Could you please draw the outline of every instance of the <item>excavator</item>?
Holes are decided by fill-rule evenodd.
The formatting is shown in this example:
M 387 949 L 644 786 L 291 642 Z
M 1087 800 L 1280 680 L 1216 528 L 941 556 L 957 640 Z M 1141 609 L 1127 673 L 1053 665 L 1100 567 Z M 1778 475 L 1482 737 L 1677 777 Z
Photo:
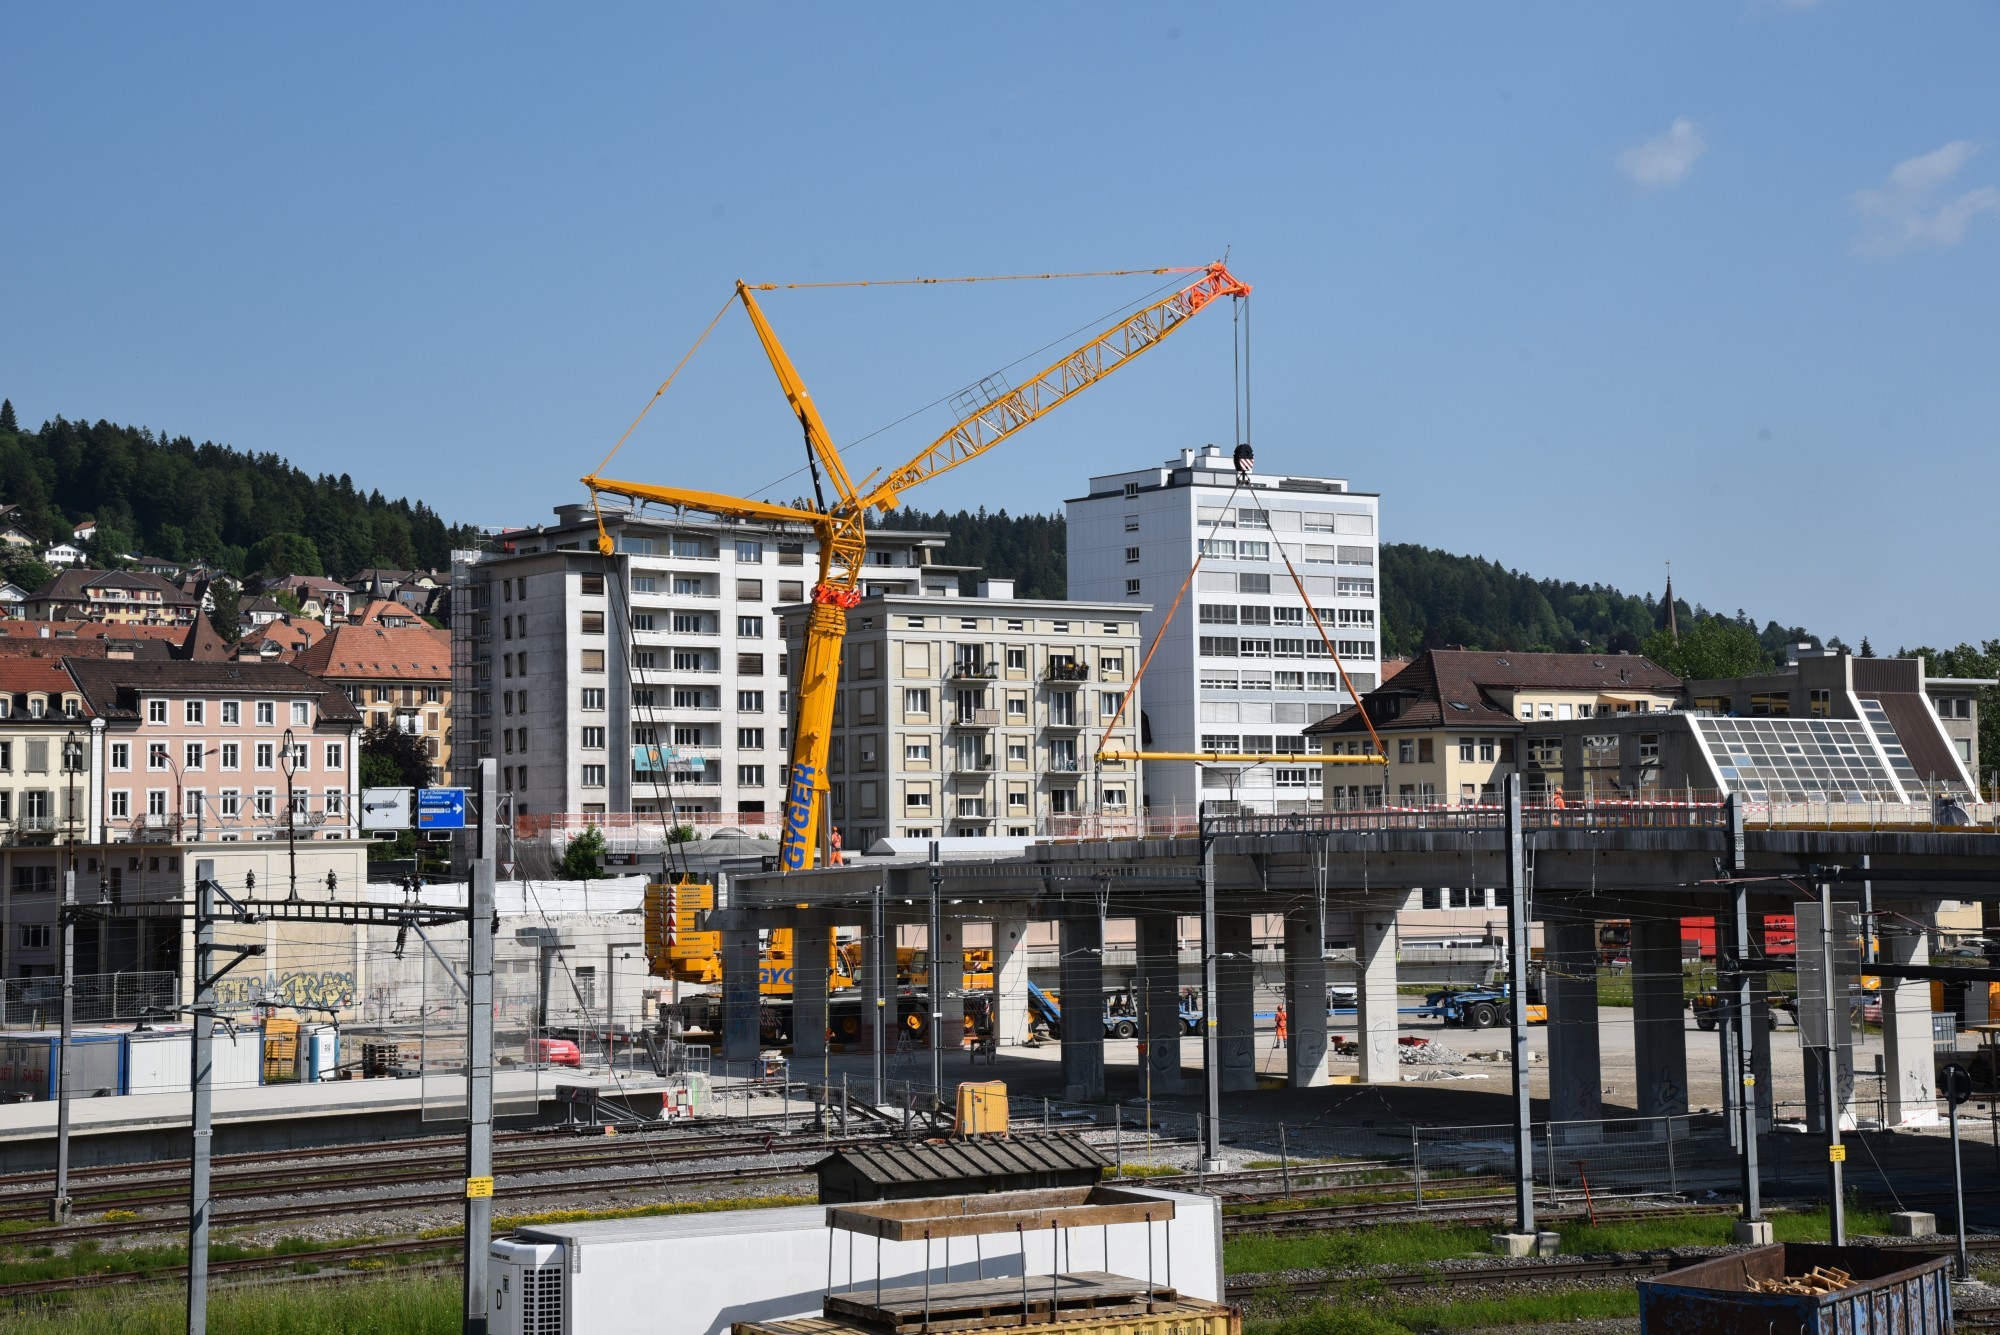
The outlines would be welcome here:
M 760 520 L 803 526 L 817 538 L 818 572 L 797 675 L 788 786 L 783 809 L 779 865 L 786 872 L 803 870 L 825 860 L 832 833 L 824 824 L 831 729 L 848 611 L 860 602 L 867 542 L 866 518 L 870 509 L 893 510 L 910 488 L 983 454 L 1155 346 L 1220 297 L 1246 298 L 1252 290 L 1219 262 L 1195 269 L 1145 271 L 1194 274 L 1190 281 L 1101 332 L 1021 385 L 999 392 L 990 384 L 978 405 L 905 464 L 855 483 L 801 377 L 754 296 L 782 285 L 737 283 L 735 290 L 804 436 L 817 502 L 810 508 L 602 476 L 610 457 L 582 481 L 596 505 L 603 494 L 732 519 Z M 598 549 L 608 557 L 616 549 L 598 508 Z

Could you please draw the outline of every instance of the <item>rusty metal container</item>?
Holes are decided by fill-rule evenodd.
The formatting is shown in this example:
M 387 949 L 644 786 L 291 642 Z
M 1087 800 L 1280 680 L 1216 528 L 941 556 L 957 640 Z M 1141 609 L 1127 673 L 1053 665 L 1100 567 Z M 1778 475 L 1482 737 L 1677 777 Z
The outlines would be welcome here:
M 1638 1283 L 1642 1335 L 1943 1335 L 1954 1330 L 1946 1255 L 1892 1249 L 1779 1243 L 1709 1260 Z M 1826 1293 L 1790 1294 L 1751 1292 L 1748 1282 L 1806 1274 L 1816 1267 L 1838 1268 L 1854 1278 L 1851 1287 Z

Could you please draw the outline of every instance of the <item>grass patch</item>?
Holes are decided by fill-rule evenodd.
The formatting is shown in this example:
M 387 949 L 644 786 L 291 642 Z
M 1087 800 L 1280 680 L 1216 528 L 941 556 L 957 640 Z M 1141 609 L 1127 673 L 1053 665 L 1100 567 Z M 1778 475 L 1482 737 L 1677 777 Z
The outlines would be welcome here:
M 1182 1176 L 1185 1170 L 1169 1165 L 1159 1165 L 1127 1163 L 1110 1171 L 1107 1176 L 1118 1178 L 1132 1178 L 1137 1179 Z
M 1588 1289 L 1479 1298 L 1439 1303 L 1392 1303 L 1380 1305 L 1328 1304 L 1286 1318 L 1247 1321 L 1244 1335 L 1422 1335 L 1435 1330 L 1521 1326 L 1541 1329 L 1572 1321 L 1636 1316 L 1638 1309 L 1637 1290 L 1623 1289 Z
M 1354 1269 L 1376 1265 L 1415 1266 L 1448 1258 L 1487 1254 L 1492 1226 L 1414 1222 L 1285 1235 L 1240 1235 L 1224 1240 L 1225 1271 L 1230 1274 L 1255 1274 L 1294 1269 Z M 1711 1215 L 1669 1215 L 1611 1220 L 1594 1229 L 1585 1221 L 1564 1220 L 1556 1224 L 1565 1255 L 1660 1250 L 1686 1246 L 1726 1245 L 1732 1241 L 1732 1216 L 1719 1213 Z M 1823 1209 L 1770 1212 L 1776 1240 L 1795 1242 L 1823 1241 L 1828 1233 L 1827 1212 Z M 1882 1211 L 1853 1207 L 1847 1214 L 1850 1231 L 1856 1235 L 1887 1234 L 1889 1219 Z
M 399 1335 L 454 1335 L 461 1327 L 462 1281 L 454 1275 L 323 1285 L 218 1290 L 210 1296 L 208 1328 L 212 1335 Z M 9 1335 L 178 1335 L 186 1329 L 185 1301 L 177 1295 L 131 1301 L 91 1298 L 56 1307 L 16 1308 L 7 1314 Z

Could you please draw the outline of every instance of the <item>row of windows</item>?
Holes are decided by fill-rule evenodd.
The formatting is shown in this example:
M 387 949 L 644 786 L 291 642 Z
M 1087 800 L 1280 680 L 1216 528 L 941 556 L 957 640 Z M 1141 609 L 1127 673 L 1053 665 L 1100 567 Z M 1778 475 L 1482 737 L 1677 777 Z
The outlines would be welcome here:
M 1200 636 L 1197 652 L 1204 657 L 1289 658 L 1327 657 L 1325 641 L 1317 638 Z M 1376 643 L 1372 640 L 1340 639 L 1335 641 L 1335 651 L 1342 659 L 1374 659 Z
M 26 717 L 39 719 L 50 716 L 50 697 L 41 693 L 29 693 L 26 698 Z M 72 694 L 62 696 L 57 706 L 62 718 L 80 718 L 82 713 L 81 697 Z M 0 693 L 0 718 L 11 717 L 13 712 L 13 698 L 11 694 Z
M 1314 617 L 1309 618 L 1305 607 L 1203 603 L 1198 605 L 1198 621 L 1205 625 L 1279 626 L 1304 627 L 1315 619 L 1324 627 L 1374 627 L 1377 613 L 1371 608 L 1315 609 Z
M 350 699 L 358 705 L 378 704 L 412 706 L 421 703 L 442 704 L 442 685 L 410 686 L 351 686 L 344 688 Z
M 216 721 L 223 726 L 241 726 L 243 719 L 243 701 L 223 700 L 216 703 Z M 209 701 L 198 699 L 183 700 L 183 723 L 191 725 L 207 725 Z M 167 699 L 153 698 L 146 701 L 146 720 L 148 724 L 166 724 L 170 722 L 170 703 Z M 278 715 L 278 702 L 263 700 L 253 702 L 255 726 L 275 726 Z M 288 711 L 291 726 L 308 726 L 311 721 L 310 703 L 306 701 L 290 701 Z
M 1559 721 L 1573 718 L 1584 719 L 1613 712 L 1609 708 L 1601 710 L 1592 703 L 1557 703 L 1524 701 L 1519 703 L 1518 710 L 1520 719 L 1532 721 Z M 1621 714 L 1632 712 L 1647 713 L 1653 709 L 1649 701 L 1639 701 L 1632 703 L 1617 703 L 1614 713 Z
M 255 818 L 270 819 L 276 814 L 277 789 L 259 788 L 248 793 L 233 788 L 219 790 L 212 801 L 202 789 L 181 789 L 182 815 L 190 819 L 218 818 L 225 821 L 237 819 L 247 811 Z M 130 819 L 134 814 L 134 791 L 113 788 L 107 792 L 108 817 L 115 820 Z M 145 816 L 166 817 L 171 814 L 171 791 L 166 789 L 147 789 L 143 794 Z M 346 793 L 343 789 L 329 788 L 322 795 L 322 811 L 329 816 L 339 816 L 345 812 Z M 305 815 L 311 812 L 311 792 L 295 789 L 291 799 L 291 810 L 296 814 Z
M 1327 671 L 1307 671 L 1237 672 L 1204 668 L 1199 676 L 1202 691 L 1285 691 L 1298 690 L 1325 691 L 1342 689 L 1338 673 Z
M 226 742 L 210 746 L 207 742 L 191 741 L 183 744 L 177 758 L 169 742 L 146 742 L 145 768 L 152 771 L 180 770 L 195 771 L 206 768 L 208 757 L 216 757 L 221 770 L 238 770 L 243 768 L 244 743 Z M 261 741 L 252 744 L 253 767 L 258 770 L 274 770 L 284 762 L 277 742 Z M 133 743 L 114 741 L 109 744 L 109 768 L 114 771 L 130 771 L 133 766 Z M 345 743 L 328 741 L 324 746 L 324 769 L 338 771 L 345 768 Z M 311 769 L 311 743 L 294 742 L 289 764 L 294 771 Z
M 1368 537 L 1375 532 L 1374 516 L 1364 512 L 1297 511 L 1286 509 L 1265 510 L 1258 507 L 1199 506 L 1197 510 L 1197 523 L 1204 532 L 1211 528 L 1228 528 L 1333 533 Z M 1127 532 L 1136 529 L 1136 516 L 1127 516 Z
M 1055 635 L 1069 635 L 1075 633 L 1088 633 L 1088 623 L 1078 626 L 1070 620 L 1055 620 L 1045 624 L 1038 622 L 1032 624 L 1024 618 L 999 618 L 1006 632 L 1024 633 L 1032 629 Z M 1132 622 L 1098 622 L 1101 634 L 1109 636 L 1125 635 L 1135 633 Z M 962 616 L 957 618 L 957 629 L 964 631 L 977 631 L 982 629 L 982 619 L 975 616 Z M 923 615 L 911 615 L 903 619 L 908 629 L 928 629 L 932 618 Z M 951 618 L 942 616 L 936 619 L 938 629 L 950 629 Z
M 1051 692 L 1047 701 L 1048 720 L 1051 727 L 1077 726 L 1081 716 L 1077 698 L 1085 693 L 1074 691 Z M 934 693 L 930 687 L 903 688 L 903 721 L 927 721 L 932 717 Z M 960 722 L 976 721 L 977 713 L 988 708 L 986 690 L 959 690 L 954 693 L 952 715 Z M 1025 723 L 1030 712 L 1027 692 L 1006 692 L 1005 708 L 1009 723 Z M 858 723 L 870 723 L 876 719 L 876 698 L 873 688 L 864 688 L 856 692 Z M 1125 692 L 1102 691 L 1097 693 L 1100 718 L 1107 720 L 1117 715 Z M 837 707 L 837 722 L 841 712 Z

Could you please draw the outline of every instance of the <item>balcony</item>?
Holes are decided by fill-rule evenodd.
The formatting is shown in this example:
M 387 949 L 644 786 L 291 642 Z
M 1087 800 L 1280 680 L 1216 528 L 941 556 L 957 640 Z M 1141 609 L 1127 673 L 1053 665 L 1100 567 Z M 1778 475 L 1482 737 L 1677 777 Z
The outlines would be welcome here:
M 1044 726 L 1048 731 L 1071 732 L 1081 731 L 1082 725 L 1076 714 L 1069 714 L 1058 717 L 1051 717 Z
M 1071 662 L 1051 661 L 1045 670 L 1044 679 L 1050 682 L 1087 682 L 1091 680 L 1090 669 L 1087 664 Z
M 993 709 L 960 710 L 950 723 L 953 728 L 968 730 L 981 729 L 991 729 L 1000 725 L 1000 711 Z
M 1080 762 L 1074 758 L 1057 758 L 1049 760 L 1045 769 L 1050 773 L 1078 773 L 1080 768 Z
M 981 662 L 960 662 L 953 665 L 950 672 L 951 678 L 955 680 L 968 680 L 989 681 L 998 680 L 999 670 L 996 664 Z
M 996 769 L 994 756 L 987 755 L 974 758 L 956 760 L 947 769 L 947 774 L 955 776 L 962 775 L 983 778 L 992 774 Z

